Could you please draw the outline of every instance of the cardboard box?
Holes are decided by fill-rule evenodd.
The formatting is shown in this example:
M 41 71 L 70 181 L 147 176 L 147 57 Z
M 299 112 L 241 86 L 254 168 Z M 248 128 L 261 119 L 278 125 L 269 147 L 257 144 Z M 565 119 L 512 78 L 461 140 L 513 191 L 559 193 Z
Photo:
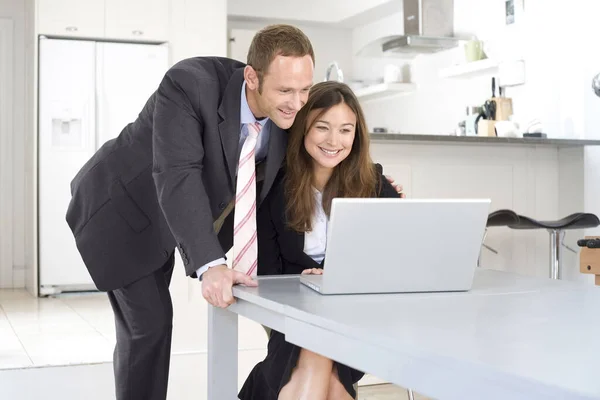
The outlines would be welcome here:
M 580 272 L 586 274 L 595 274 L 595 284 L 600 286 L 600 248 L 593 248 L 581 247 L 580 256 Z M 599 237 L 595 236 L 586 236 L 585 239 L 600 239 Z

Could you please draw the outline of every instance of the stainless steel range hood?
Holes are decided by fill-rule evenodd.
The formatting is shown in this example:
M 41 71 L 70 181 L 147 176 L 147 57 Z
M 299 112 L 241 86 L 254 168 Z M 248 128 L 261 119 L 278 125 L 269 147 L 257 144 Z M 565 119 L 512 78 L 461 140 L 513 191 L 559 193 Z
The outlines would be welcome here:
M 358 55 L 393 55 L 398 54 L 415 55 L 423 53 L 432 53 L 456 47 L 459 43 L 460 39 L 453 36 L 454 4 L 454 0 L 403 0 L 403 15 L 404 25 L 402 34 L 378 38 L 363 49 Z

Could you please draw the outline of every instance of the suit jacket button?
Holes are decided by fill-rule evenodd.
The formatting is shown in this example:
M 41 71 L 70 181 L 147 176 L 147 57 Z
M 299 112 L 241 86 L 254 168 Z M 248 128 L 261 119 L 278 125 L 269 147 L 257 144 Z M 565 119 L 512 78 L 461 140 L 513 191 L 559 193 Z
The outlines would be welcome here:
M 224 210 L 226 206 L 226 203 L 225 202 L 221 202 L 219 205 L 219 209 L 222 210 Z

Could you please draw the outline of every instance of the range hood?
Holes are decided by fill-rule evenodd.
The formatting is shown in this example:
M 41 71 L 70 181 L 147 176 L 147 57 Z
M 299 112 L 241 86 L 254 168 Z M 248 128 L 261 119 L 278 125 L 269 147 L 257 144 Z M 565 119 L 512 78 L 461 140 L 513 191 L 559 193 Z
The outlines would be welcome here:
M 403 0 L 403 18 L 404 24 L 402 34 L 382 37 L 374 41 L 360 51 L 358 55 L 386 55 L 390 56 L 399 55 L 415 55 L 425 53 L 433 53 L 455 47 L 459 44 L 460 39 L 453 36 L 454 32 L 453 22 L 454 18 L 454 0 Z

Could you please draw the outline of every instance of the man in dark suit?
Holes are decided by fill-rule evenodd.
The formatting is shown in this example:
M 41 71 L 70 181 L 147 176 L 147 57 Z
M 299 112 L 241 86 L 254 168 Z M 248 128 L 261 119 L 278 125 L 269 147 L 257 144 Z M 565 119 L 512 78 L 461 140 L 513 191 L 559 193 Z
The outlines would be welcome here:
M 291 126 L 297 113 L 305 103 L 313 80 L 314 54 L 310 41 L 299 29 L 285 25 L 266 27 L 255 36 L 248 54 L 248 65 L 229 59 L 213 57 L 199 57 L 181 61 L 170 69 L 135 121 L 127 126 L 116 139 L 108 141 L 84 166 L 71 183 L 72 198 L 66 217 L 82 257 L 98 289 L 107 291 L 115 315 L 117 340 L 114 356 L 116 396 L 119 400 L 166 399 L 170 354 L 173 310 L 168 288 L 174 264 L 174 249 L 178 247 L 187 275 L 201 278 L 203 295 L 211 305 L 225 307 L 233 302 L 232 286 L 236 284 L 257 285 L 249 275 L 226 268 L 224 257 L 233 242 L 233 207 L 236 195 L 236 177 L 240 152 L 248 133 L 249 123 L 262 128 L 255 147 L 257 207 L 268 192 L 281 165 L 287 144 L 285 130 Z

